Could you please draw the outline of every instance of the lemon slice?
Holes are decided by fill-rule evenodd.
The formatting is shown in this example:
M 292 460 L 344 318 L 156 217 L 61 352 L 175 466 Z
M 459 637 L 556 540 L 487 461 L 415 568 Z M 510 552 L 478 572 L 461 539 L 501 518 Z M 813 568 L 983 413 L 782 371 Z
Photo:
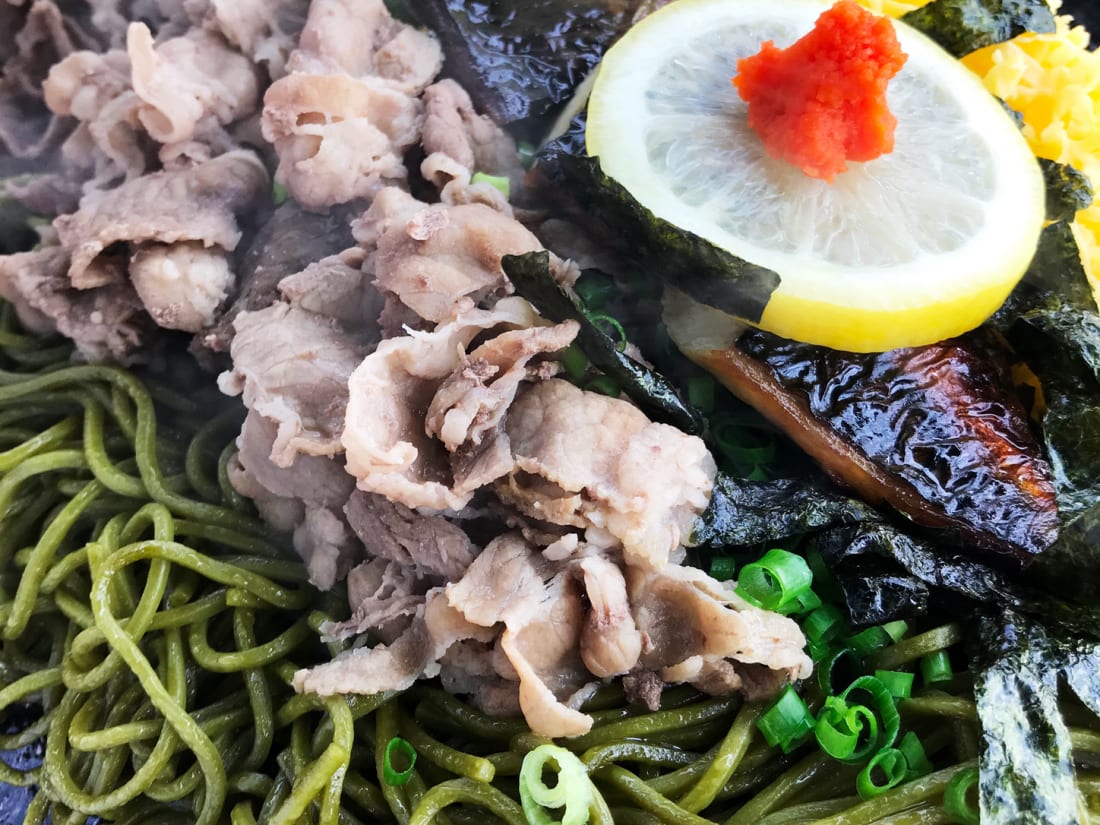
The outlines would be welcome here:
M 889 85 L 888 104 L 898 120 L 894 152 L 864 163 L 852 163 L 830 185 L 768 155 L 747 122 L 747 107 L 730 83 L 738 59 L 756 53 L 764 39 L 784 48 L 809 30 L 829 3 L 807 0 L 676 0 L 634 26 L 603 58 L 589 104 L 586 137 L 588 154 L 598 157 L 601 169 L 659 218 L 691 232 L 738 257 L 776 271 L 782 280 L 766 307 L 758 326 L 785 337 L 851 351 L 878 351 L 939 341 L 980 325 L 1004 301 L 1031 261 L 1044 220 L 1044 184 L 1037 161 L 1011 118 L 971 72 L 924 35 L 895 20 L 896 32 L 908 62 Z

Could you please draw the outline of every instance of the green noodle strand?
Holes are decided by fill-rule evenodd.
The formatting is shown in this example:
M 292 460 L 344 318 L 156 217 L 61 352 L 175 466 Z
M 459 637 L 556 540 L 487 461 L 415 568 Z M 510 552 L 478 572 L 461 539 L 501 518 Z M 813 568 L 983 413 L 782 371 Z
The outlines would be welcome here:
M 463 804 L 476 806 L 486 809 L 509 825 L 528 825 L 522 807 L 500 791 L 489 785 L 466 778 L 458 778 L 437 785 L 426 792 L 408 821 L 410 825 L 429 825 L 434 822 L 443 809 L 454 804 Z
M 709 767 L 690 791 L 680 798 L 678 804 L 687 811 L 697 813 L 710 805 L 716 798 L 743 759 L 755 732 L 756 722 L 764 709 L 764 705 L 757 703 L 748 703 L 742 707 Z

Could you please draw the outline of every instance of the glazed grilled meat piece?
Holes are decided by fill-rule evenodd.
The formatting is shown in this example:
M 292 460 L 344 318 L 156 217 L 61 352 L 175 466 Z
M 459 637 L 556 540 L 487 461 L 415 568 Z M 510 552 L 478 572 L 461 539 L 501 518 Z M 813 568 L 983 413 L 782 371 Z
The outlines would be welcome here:
M 964 543 L 1022 560 L 1043 550 L 1057 538 L 1059 523 L 1051 472 L 1012 386 L 1003 355 L 991 335 L 981 332 L 927 346 L 873 354 L 855 354 L 794 342 L 752 329 L 729 348 L 691 351 L 690 357 L 720 378 L 734 393 L 763 413 L 817 460 L 834 481 L 854 490 L 871 503 L 888 503 L 920 525 L 950 530 Z

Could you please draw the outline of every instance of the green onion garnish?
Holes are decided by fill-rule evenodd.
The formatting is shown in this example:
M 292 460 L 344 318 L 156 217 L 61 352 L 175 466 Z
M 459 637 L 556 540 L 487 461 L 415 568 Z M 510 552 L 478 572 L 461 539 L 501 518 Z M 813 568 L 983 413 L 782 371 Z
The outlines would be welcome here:
M 955 775 L 948 784 L 944 794 L 944 810 L 952 820 L 960 825 L 979 825 L 979 809 L 976 800 L 971 798 L 978 787 L 979 775 L 977 768 L 970 768 Z
M 848 706 L 844 700 L 834 695 L 826 698 L 825 705 L 815 727 L 815 735 L 822 750 L 831 757 L 838 760 L 858 764 L 874 751 L 875 744 L 879 737 L 878 722 L 873 713 L 863 705 Z
M 392 786 L 404 786 L 412 776 L 416 761 L 417 753 L 414 747 L 407 741 L 399 737 L 393 737 L 386 744 L 383 761 L 383 778 L 386 784 Z M 406 768 L 399 770 L 393 766 L 394 754 L 399 754 L 407 764 Z
M 601 313 L 587 315 L 588 320 L 598 326 L 610 328 L 611 332 L 604 331 L 611 337 L 618 337 L 618 342 L 617 347 L 620 352 L 624 351 L 628 343 L 626 333 L 620 322 L 612 316 Z
M 587 372 L 589 365 L 589 360 L 582 350 L 574 344 L 565 349 L 562 353 L 560 360 L 562 365 L 569 377 L 575 381 L 581 380 Z
M 711 559 L 710 569 L 709 572 L 711 577 L 718 581 L 727 581 L 733 578 L 736 570 L 736 562 L 732 557 L 726 556 L 719 556 Z
M 715 403 L 715 381 L 709 376 L 697 376 L 688 379 L 686 386 L 688 402 L 705 415 L 709 415 L 714 411 Z
M 519 776 L 519 790 L 521 803 L 528 822 L 534 825 L 584 825 L 589 821 L 589 811 L 595 799 L 596 790 L 588 776 L 586 768 L 577 756 L 565 749 L 551 744 L 544 744 L 535 748 L 524 757 Z M 549 769 L 556 771 L 556 781 L 551 788 L 543 780 L 544 771 Z M 559 820 L 552 819 L 547 809 L 564 809 Z
M 275 181 L 272 185 L 272 200 L 275 206 L 279 206 L 287 200 L 288 196 L 288 191 L 283 185 Z
M 505 199 L 508 199 L 510 195 L 510 180 L 505 176 L 497 176 L 486 174 L 481 172 L 477 172 L 471 177 L 471 184 L 487 183 L 501 192 Z
M 854 635 L 848 640 L 848 644 L 859 657 L 864 657 L 891 644 L 892 640 L 888 632 L 881 626 L 872 626 Z
M 893 643 L 898 643 L 908 633 L 909 627 L 906 621 L 898 620 L 882 625 L 883 630 L 887 633 Z
M 770 746 L 778 746 L 787 754 L 803 743 L 814 729 L 815 725 L 814 717 L 805 703 L 792 686 L 788 685 L 780 694 L 771 707 L 761 715 L 756 724 Z
M 738 577 L 738 594 L 767 610 L 782 612 L 785 607 L 798 605 L 798 600 L 809 591 L 812 583 L 812 573 L 803 558 L 781 549 L 771 549 L 759 560 L 744 566 Z
M 903 752 L 894 748 L 884 748 L 875 754 L 857 776 L 856 783 L 857 792 L 862 799 L 867 800 L 880 795 L 905 780 L 907 773 L 907 762 Z
M 924 656 L 920 662 L 920 667 L 923 681 L 926 686 L 934 683 L 948 681 L 953 677 L 953 672 L 949 657 L 946 651 L 941 650 Z
M 612 377 L 606 375 L 602 375 L 593 379 L 586 384 L 584 388 L 589 391 L 599 393 L 614 398 L 621 396 L 621 387 L 617 381 Z
M 829 695 L 839 692 L 846 685 L 850 684 L 859 677 L 862 671 L 862 661 L 850 648 L 842 647 L 834 650 L 823 658 L 817 668 L 819 683 L 823 693 Z
M 870 707 L 881 724 L 882 741 L 877 744 L 877 748 L 892 747 L 900 730 L 900 716 L 891 693 L 881 681 L 871 676 L 862 676 L 853 681 L 839 696 L 850 704 L 855 704 L 851 699 L 867 697 L 866 704 Z
M 581 299 L 587 308 L 597 310 L 604 305 L 620 291 L 613 279 L 597 271 L 585 271 L 573 286 L 574 291 Z
M 902 738 L 897 748 L 905 755 L 908 767 L 906 782 L 926 775 L 932 772 L 933 767 L 920 740 L 914 731 L 908 731 Z
M 887 689 L 895 699 L 904 699 L 911 697 L 913 684 L 915 679 L 915 674 L 903 671 L 896 671 L 876 670 L 874 675 Z

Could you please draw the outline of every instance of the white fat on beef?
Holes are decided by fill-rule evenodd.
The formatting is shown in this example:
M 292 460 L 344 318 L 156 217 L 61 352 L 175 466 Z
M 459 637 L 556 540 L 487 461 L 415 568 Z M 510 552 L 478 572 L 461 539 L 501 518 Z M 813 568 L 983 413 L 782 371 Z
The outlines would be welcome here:
M 630 607 L 624 574 L 620 565 L 607 558 L 598 555 L 584 557 L 577 563 L 589 604 L 580 642 L 581 657 L 589 671 L 602 678 L 627 674 L 637 665 L 642 649 L 642 635 L 635 623 Z
M 313 0 L 297 49 L 291 56 L 288 66 L 289 71 L 316 74 L 344 74 L 359 78 L 371 78 L 389 87 L 410 95 L 419 95 L 442 68 L 442 51 L 434 36 L 395 20 L 390 14 L 383 0 Z
M 137 249 L 130 261 L 129 272 L 133 286 L 149 313 L 160 327 L 197 333 L 214 322 L 217 310 L 226 298 L 235 279 L 225 252 L 217 247 L 206 247 L 195 241 L 167 245 L 163 244 L 143 245 Z
M 279 161 L 276 178 L 301 205 L 318 210 L 359 198 L 369 198 L 389 182 L 404 181 L 406 172 L 403 161 L 404 152 L 417 141 L 424 110 L 419 99 L 376 82 L 338 74 L 314 74 L 294 73 L 275 81 L 265 93 L 262 121 L 263 137 L 274 145 Z
M 186 141 L 194 137 L 201 122 L 208 118 L 221 125 L 226 125 L 245 117 L 257 109 L 259 101 L 259 77 L 252 61 L 231 47 L 220 34 L 195 28 L 183 36 L 172 38 L 156 44 L 148 27 L 143 23 L 131 23 L 127 32 L 127 51 L 131 59 L 133 88 L 143 104 L 136 115 L 151 137 L 164 144 Z
M 167 242 L 193 241 L 231 251 L 242 237 L 234 216 L 250 211 L 269 191 L 269 179 L 261 160 L 252 152 L 240 150 L 228 153 L 188 169 L 153 173 L 130 180 L 112 190 L 91 192 L 82 198 L 80 209 L 74 214 L 59 217 L 53 221 L 61 244 L 71 255 L 69 277 L 73 286 L 83 289 L 96 287 L 120 279 L 125 265 L 103 252 L 118 243 Z
M 516 677 L 520 683 L 520 704 L 527 722 L 536 734 L 553 737 L 578 735 L 591 729 L 592 719 L 565 703 L 591 679 L 578 653 L 584 618 L 584 608 L 577 582 L 562 565 L 550 561 L 532 547 L 516 532 L 495 538 L 477 558 L 461 580 L 446 587 L 448 603 L 473 624 L 488 627 L 504 624 L 499 646 L 511 668 L 497 667 L 502 678 Z
M 809 677 L 813 664 L 804 651 L 805 639 L 796 622 L 786 617 L 752 606 L 735 594 L 733 585 L 718 582 L 699 569 L 675 565 L 653 570 L 626 568 L 627 588 L 634 620 L 643 637 L 640 667 L 658 673 L 665 682 L 687 681 L 706 691 L 726 693 L 764 683 L 754 672 L 759 665 L 778 673 L 769 688 L 790 680 Z
M 342 438 L 348 468 L 362 490 L 383 495 L 408 507 L 458 511 L 468 504 L 474 493 L 454 490 L 449 457 L 442 443 L 430 437 L 425 430 L 424 414 L 443 381 L 464 365 L 466 348 L 477 335 L 492 328 L 525 329 L 543 324 L 529 303 L 516 297 L 499 300 L 492 310 L 472 310 L 430 332 L 411 332 L 403 337 L 386 339 L 357 367 L 348 382 L 348 403 Z
M 293 546 L 307 564 L 310 582 L 319 589 L 327 590 L 346 578 L 359 551 L 353 536 L 342 518 L 334 511 L 324 507 L 307 507 L 303 519 L 293 533 Z
M 505 425 L 515 463 L 514 470 L 496 485 L 498 495 L 527 515 L 556 524 L 602 528 L 622 542 L 626 564 L 660 569 L 687 538 L 694 520 L 708 505 L 717 467 L 702 441 L 665 424 L 653 423 L 632 403 L 582 390 L 562 380 L 554 379 L 533 385 L 512 404 Z
M 444 204 L 421 204 L 413 212 L 414 203 L 393 196 L 365 215 L 362 222 L 370 222 L 374 214 L 385 213 L 386 226 L 377 239 L 373 262 L 376 283 L 381 290 L 392 293 L 423 319 L 440 324 L 453 316 L 457 305 L 464 297 L 478 303 L 492 294 L 506 294 L 512 291 L 501 265 L 502 257 L 541 250 L 541 244 L 531 232 L 509 215 L 480 203 L 451 206 Z
M 418 577 L 437 577 L 445 581 L 456 581 L 461 578 L 479 551 L 461 527 L 439 516 L 425 515 L 378 495 L 357 491 L 346 504 L 344 510 L 348 523 L 371 556 L 390 560 L 409 570 Z M 353 610 L 357 602 L 351 601 Z
M 258 311 L 240 313 L 234 321 L 235 335 L 231 348 L 233 368 L 219 377 L 219 387 L 228 395 L 242 395 L 247 408 L 275 423 L 278 428 L 270 456 L 277 467 L 290 467 L 297 455 L 332 456 L 342 452 L 341 434 L 348 395 L 348 380 L 363 358 L 365 348 L 333 320 L 309 312 L 293 305 L 280 302 Z

